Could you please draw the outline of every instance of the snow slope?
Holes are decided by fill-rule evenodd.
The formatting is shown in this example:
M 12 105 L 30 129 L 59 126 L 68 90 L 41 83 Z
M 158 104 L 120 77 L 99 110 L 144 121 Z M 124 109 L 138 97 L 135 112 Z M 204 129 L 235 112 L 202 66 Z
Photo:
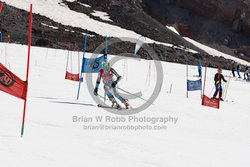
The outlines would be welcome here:
M 217 50 L 200 43 L 194 40 L 187 37 L 184 37 L 184 39 L 201 49 L 205 51 L 211 55 L 217 56 L 219 57 L 221 56 L 227 59 L 230 59 L 236 62 L 243 64 L 247 66 L 250 66 L 250 63 L 246 61 L 239 58 L 235 57 L 232 56 L 221 52 Z M 174 27 L 170 26 L 166 26 L 167 28 L 177 34 L 179 34 L 177 30 Z
M 118 116 L 96 107 L 87 89 L 83 83 L 80 99 L 76 101 L 76 96 L 78 84 L 64 79 L 67 51 L 32 47 L 31 54 L 31 62 L 26 125 L 24 138 L 20 138 L 20 133 L 23 102 L 16 98 L 0 92 L 1 107 L 0 112 L 0 167 L 7 167 L 53 167 L 57 166 L 64 167 L 72 166 L 77 167 L 85 166 L 90 167 L 111 167 L 115 166 L 124 167 L 184 167 L 233 167 L 237 166 L 244 167 L 250 167 L 249 155 L 250 151 L 250 145 L 249 84 L 236 79 L 231 79 L 227 96 L 228 102 L 222 102 L 220 110 L 201 106 L 200 91 L 189 93 L 189 99 L 186 98 L 185 86 L 185 66 L 171 63 L 162 63 L 164 71 L 164 80 L 162 89 L 159 96 L 152 106 L 146 110 L 133 116 L 138 117 L 145 117 L 151 118 L 158 117 L 162 118 L 167 117 L 178 118 L 177 122 L 160 123 L 152 124 L 148 122 L 139 123 L 135 122 L 90 122 L 80 123 L 73 122 L 73 116 L 95 118 L 95 116 Z M 147 78 L 149 63 L 153 68 L 153 62 L 144 60 L 139 63 L 135 60 L 119 61 L 114 67 L 123 77 L 119 86 L 131 92 L 141 90 L 146 99 L 153 89 L 155 80 L 155 71 L 151 68 L 150 85 Z M 0 43 L 1 52 L 0 63 L 4 62 L 7 54 L 7 66 L 22 79 L 25 77 L 25 72 L 27 52 L 27 46 Z M 83 126 L 91 125 L 98 126 L 101 125 L 137 125 L 146 126 L 156 125 L 160 127 L 167 126 L 167 129 L 155 130 L 84 130 Z M 208 95 L 213 87 L 213 76 L 216 71 L 215 69 L 208 69 L 206 94 Z M 77 53 L 72 53 L 73 72 L 77 71 Z M 189 70 L 190 79 L 196 79 L 192 76 L 197 74 L 196 67 L 190 65 Z M 135 107 L 143 103 L 142 99 L 131 100 L 131 104 Z M 169 88 L 172 83 L 172 94 L 169 93 Z M 229 71 L 223 71 L 224 75 L 229 75 Z
M 65 25 L 69 25 L 75 27 L 80 27 L 80 28 L 88 30 L 104 36 L 123 37 L 137 38 L 141 35 L 132 31 L 121 28 L 117 26 L 112 25 L 92 19 L 88 16 L 86 14 L 80 13 L 70 10 L 67 6 L 63 5 L 61 0 L 55 0 L 51 1 L 43 0 L 22 0 L 24 1 L 16 0 L 2 0 L 8 4 L 24 10 L 29 11 L 29 6 L 31 2 L 33 5 L 33 12 L 41 15 L 46 16 L 55 21 L 61 23 Z
M 76 12 L 71 10 L 66 6 L 62 2 L 62 0 L 49 0 L 51 1 L 45 0 L 1 0 L 8 4 L 17 8 L 29 11 L 29 6 L 31 2 L 33 5 L 33 12 L 48 17 L 56 22 L 58 22 L 65 25 L 69 25 L 74 27 L 78 27 L 84 29 L 94 32 L 103 36 L 109 36 L 122 38 L 122 37 L 138 39 L 141 35 L 130 30 L 125 29 L 117 26 L 112 25 L 92 19 L 85 14 Z M 246 61 L 236 58 L 230 55 L 224 54 L 214 49 L 205 46 L 200 44 L 199 43 L 187 38 L 184 38 L 188 41 L 192 43 L 198 47 L 205 50 L 210 54 L 216 56 L 222 56 L 226 58 L 231 59 L 239 63 L 246 65 L 250 65 L 250 63 Z M 95 13 L 92 13 L 92 15 L 98 16 L 104 20 L 111 21 L 105 13 L 96 11 Z M 172 47 L 172 44 L 159 42 L 152 39 L 147 38 L 146 43 L 153 43 L 162 44 L 167 46 Z M 170 29 L 175 32 L 173 27 L 166 27 Z M 192 52 L 196 52 L 197 51 L 189 50 Z M 85 4 L 78 4 L 81 5 L 87 5 Z M 87 7 L 91 7 L 88 4 Z
M 186 40 L 198 47 L 203 50 L 207 51 L 207 53 L 220 57 L 221 56 L 227 59 L 229 59 L 234 60 L 234 61 L 242 64 L 248 66 L 250 66 L 250 63 L 246 61 L 239 58 L 235 57 L 232 56 L 221 52 L 217 50 L 210 47 L 206 46 L 202 44 L 187 37 L 184 37 Z

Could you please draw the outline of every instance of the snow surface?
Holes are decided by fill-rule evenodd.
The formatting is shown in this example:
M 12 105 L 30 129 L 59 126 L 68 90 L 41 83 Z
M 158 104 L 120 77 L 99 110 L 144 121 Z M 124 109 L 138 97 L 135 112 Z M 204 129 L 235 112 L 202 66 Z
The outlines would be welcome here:
M 65 1 L 71 2 L 75 2 L 75 0 L 67 0 Z
M 168 29 L 179 35 L 181 35 L 179 33 L 174 27 L 170 26 L 166 26 Z
M 109 13 L 94 10 L 94 13 L 91 13 L 91 15 L 98 17 L 105 21 L 109 21 L 114 22 L 109 18 L 111 17 L 107 14 Z
M 236 57 L 234 57 L 230 55 L 224 53 L 212 48 L 198 42 L 194 40 L 187 37 L 184 37 L 184 39 L 201 49 L 207 52 L 208 54 L 220 57 L 221 56 L 227 59 L 230 59 L 235 61 L 236 62 L 243 64 L 247 66 L 250 66 L 250 63 L 246 61 Z M 179 35 L 180 35 L 179 33 L 174 27 L 170 26 L 166 26 L 168 29 Z
M 44 26 L 49 27 L 53 29 L 59 29 L 59 28 L 54 26 L 48 25 L 44 23 L 40 23 Z
M 246 61 L 236 57 L 234 57 L 230 55 L 224 53 L 212 48 L 198 42 L 187 37 L 184 37 L 185 39 L 191 43 L 192 43 L 196 46 L 203 50 L 204 50 L 208 53 L 212 55 L 218 56 L 219 57 L 221 56 L 227 59 L 229 59 L 234 60 L 234 61 L 242 64 L 248 66 L 250 66 L 250 63 Z
M 29 4 L 32 3 L 33 5 L 33 11 L 34 13 L 38 13 L 44 16 L 46 16 L 55 21 L 61 23 L 65 25 L 69 25 L 75 27 L 79 27 L 90 31 L 95 32 L 101 35 L 106 36 L 106 35 L 116 37 L 126 37 L 137 38 L 141 35 L 132 31 L 121 28 L 117 26 L 112 25 L 91 19 L 90 17 L 83 13 L 76 12 L 69 9 L 67 6 L 63 5 L 61 0 L 46 1 L 44 0 L 28 0 L 24 1 L 16 0 L 2 0 L 8 4 L 24 10 L 29 11 Z
M 90 5 L 79 2 L 78 1 L 79 4 L 86 7 L 91 8 L 91 6 Z
M 67 25 L 84 29 L 94 32 L 103 36 L 109 36 L 123 38 L 121 37 L 133 38 L 138 39 L 141 35 L 136 33 L 133 31 L 129 30 L 102 22 L 92 19 L 85 14 L 76 12 L 69 9 L 66 5 L 62 4 L 62 0 L 22 0 L 24 1 L 16 0 L 1 0 L 8 4 L 17 8 L 29 11 L 29 6 L 31 2 L 33 5 L 33 12 L 40 14 L 49 18 L 64 25 Z M 229 59 L 235 60 L 236 62 L 244 64 L 249 65 L 249 63 L 245 61 L 241 60 L 230 55 L 224 54 L 214 49 L 211 49 L 201 45 L 199 43 L 187 38 L 184 38 L 197 46 L 203 49 L 203 48 L 208 49 L 207 52 L 212 55 L 217 56 L 219 55 L 224 56 Z M 159 42 L 152 39 L 147 38 L 147 43 L 151 43 L 162 44 L 166 46 L 172 47 L 172 44 Z M 197 52 L 190 49 L 188 51 Z M 103 15 L 98 14 L 104 19 Z M 71 0 L 69 1 L 75 1 Z
M 201 106 L 200 91 L 189 93 L 189 99 L 186 98 L 186 69 L 185 65 L 169 63 L 162 63 L 163 68 L 164 80 L 159 96 L 152 106 L 142 112 L 135 115 L 137 117 L 178 117 L 177 123 L 166 123 L 167 130 L 84 130 L 82 125 L 99 125 L 99 123 L 77 123 L 72 121 L 73 116 L 93 117 L 98 116 L 117 116 L 97 107 L 90 95 L 85 84 L 83 83 L 79 101 L 76 97 L 78 83 L 64 80 L 66 64 L 67 51 L 35 47 L 31 48 L 31 62 L 26 122 L 24 138 L 20 138 L 20 133 L 23 101 L 0 91 L 1 108 L 0 113 L 0 167 L 53 167 L 57 166 L 64 167 L 72 166 L 77 167 L 85 166 L 90 167 L 111 167 L 115 166 L 124 167 L 225 167 L 250 167 L 250 141 L 249 84 L 235 78 L 231 79 L 226 99 L 233 102 L 222 102 L 220 110 Z M 145 99 L 151 94 L 154 87 L 156 73 L 152 61 L 143 60 L 139 61 L 130 59 L 126 61 L 120 61 L 113 67 L 124 77 L 118 85 L 128 91 L 135 92 L 141 90 Z M 27 51 L 27 46 L 1 43 L 0 47 L 1 51 L 0 62 L 3 63 L 7 54 L 7 60 L 11 70 L 21 78 L 25 78 Z M 216 70 L 208 68 L 206 93 L 208 96 L 213 87 L 213 76 Z M 72 71 L 76 73 L 78 69 L 77 52 L 72 52 Z M 153 125 L 147 122 L 141 123 L 116 122 L 104 124 L 109 125 Z M 197 67 L 189 66 L 189 79 L 197 79 L 192 75 L 197 75 Z M 130 100 L 131 105 L 135 107 L 143 103 L 142 99 Z M 150 85 L 147 78 L 149 73 L 148 68 L 151 63 Z M 172 83 L 172 94 L 168 93 Z M 228 76 L 230 72 L 225 70 L 224 74 Z M 101 84 L 99 89 L 103 89 Z M 164 124 L 154 124 L 160 126 Z

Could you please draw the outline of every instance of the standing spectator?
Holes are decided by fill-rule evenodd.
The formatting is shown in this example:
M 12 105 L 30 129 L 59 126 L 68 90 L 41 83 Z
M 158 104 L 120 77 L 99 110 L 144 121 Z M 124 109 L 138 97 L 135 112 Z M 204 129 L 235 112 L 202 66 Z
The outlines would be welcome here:
M 222 90 L 223 92 L 221 80 L 224 80 L 222 81 L 227 82 L 222 74 L 222 70 L 220 69 L 218 69 L 218 73 L 216 73 L 214 77 L 215 85 L 215 90 L 214 94 L 212 98 L 215 99 L 216 99 L 218 92 L 219 94 L 219 98 L 222 102 L 223 101 L 222 96 Z
M 232 63 L 232 72 L 234 78 L 235 76 L 235 63 Z
M 237 70 L 238 78 L 241 78 L 240 71 L 240 64 L 238 64 L 236 70 Z
M 198 73 L 199 77 L 202 77 L 202 67 L 201 60 L 199 60 L 198 67 Z
M 244 72 L 244 80 L 246 80 L 247 81 L 249 77 L 249 68 L 247 66 Z

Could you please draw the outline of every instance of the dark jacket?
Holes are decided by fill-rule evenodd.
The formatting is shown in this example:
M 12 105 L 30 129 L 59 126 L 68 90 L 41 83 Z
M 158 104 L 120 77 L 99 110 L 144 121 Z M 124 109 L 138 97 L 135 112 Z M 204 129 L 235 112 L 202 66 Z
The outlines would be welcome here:
M 216 73 L 214 77 L 215 84 L 221 84 L 221 79 L 225 82 L 227 82 L 227 80 L 225 80 L 224 76 L 222 74 Z
M 240 71 L 240 65 L 237 65 L 236 69 L 238 70 L 236 71 Z

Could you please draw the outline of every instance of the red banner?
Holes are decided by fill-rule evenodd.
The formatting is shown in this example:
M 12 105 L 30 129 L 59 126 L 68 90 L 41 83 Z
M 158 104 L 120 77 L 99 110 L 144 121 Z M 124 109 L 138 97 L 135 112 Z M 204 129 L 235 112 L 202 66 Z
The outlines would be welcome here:
M 212 99 L 208 97 L 205 95 L 203 95 L 202 102 L 203 107 L 204 106 L 211 107 L 219 109 L 220 107 L 220 100 L 218 99 Z
M 3 4 L 4 3 L 0 3 L 0 14 L 2 12 Z
M 74 81 L 79 81 L 80 80 L 79 75 L 80 74 L 73 74 L 66 71 L 65 79 L 66 79 Z
M 23 81 L 10 71 L 4 66 L 0 63 L 0 90 L 14 96 L 25 100 L 26 99 L 27 91 L 27 83 Z

